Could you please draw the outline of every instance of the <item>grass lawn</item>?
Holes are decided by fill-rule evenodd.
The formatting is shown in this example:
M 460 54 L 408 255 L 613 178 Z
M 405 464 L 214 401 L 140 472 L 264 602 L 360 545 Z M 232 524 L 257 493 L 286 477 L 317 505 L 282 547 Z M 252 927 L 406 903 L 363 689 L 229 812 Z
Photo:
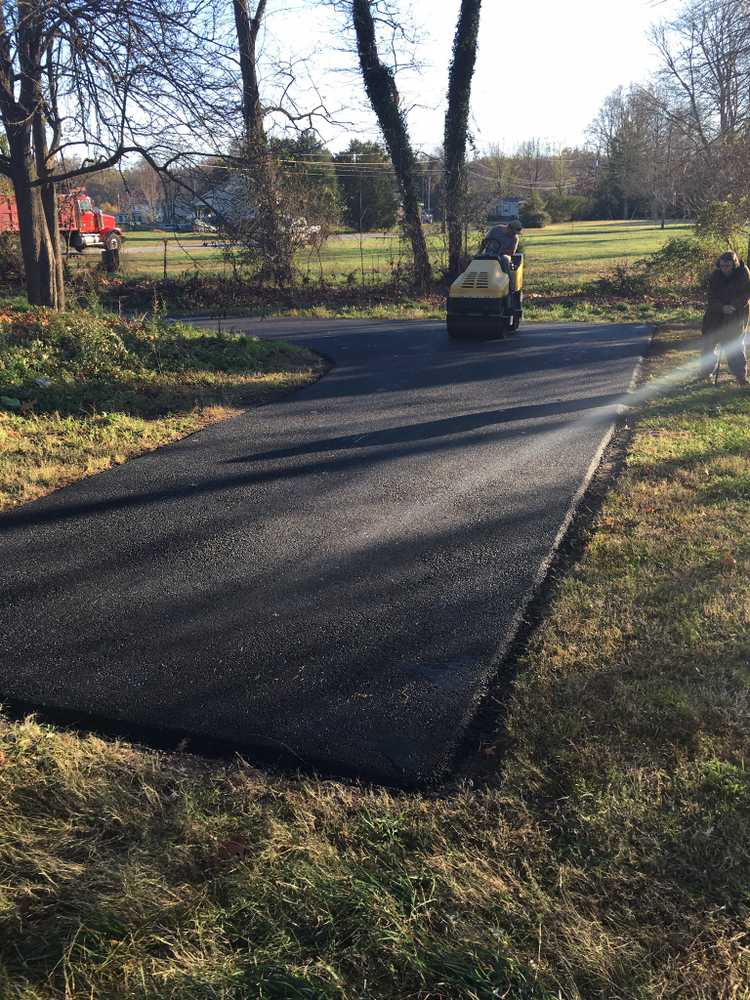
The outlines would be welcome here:
M 0 304 L 0 510 L 34 499 L 59 487 L 192 432 L 209 423 L 318 377 L 322 367 L 318 356 L 289 345 L 230 334 L 219 335 L 190 328 L 139 321 L 127 322 L 85 311 L 57 315 Z
M 750 396 L 726 384 L 714 387 L 679 386 L 647 405 L 635 431 L 624 472 L 607 498 L 577 563 L 555 585 L 547 616 L 529 640 L 507 701 L 453 786 L 421 795 L 263 772 L 242 760 L 221 764 L 60 731 L 29 720 L 0 726 L 0 996 L 5 1000 L 251 1000 L 561 1000 L 746 1000 L 750 995 L 750 539 Z M 694 354 L 694 329 L 677 326 L 661 331 L 646 376 L 654 381 Z
M 616 264 L 629 262 L 660 249 L 669 239 L 693 235 L 693 225 L 684 223 L 668 223 L 663 231 L 659 224 L 648 221 L 594 221 L 565 223 L 548 226 L 541 230 L 525 230 L 522 239 L 528 262 L 530 287 L 532 291 L 538 288 L 568 288 L 576 284 L 605 274 Z
M 302 316 L 322 318 L 444 319 L 446 287 L 438 282 L 429 293 L 417 297 L 409 290 L 405 273 L 398 268 L 409 260 L 402 242 L 393 234 L 372 234 L 364 239 L 361 257 L 358 236 L 349 234 L 334 236 L 324 248 L 320 262 L 300 260 L 300 271 L 294 286 L 279 289 L 248 282 L 221 258 L 221 250 L 200 247 L 203 237 L 197 234 L 167 234 L 170 252 L 167 282 L 162 281 L 161 244 L 157 244 L 156 233 L 134 233 L 122 281 L 99 277 L 94 285 L 108 307 L 133 313 L 152 309 L 157 300 L 173 315 L 217 315 Z M 611 273 L 614 266 L 627 264 L 663 246 L 668 239 L 690 233 L 690 226 L 670 224 L 665 230 L 650 222 L 563 223 L 524 234 L 526 256 L 525 317 L 531 321 L 684 321 L 697 318 L 700 311 L 700 290 L 686 296 L 661 289 L 647 297 L 629 297 L 600 287 L 596 280 Z M 430 238 L 436 269 L 445 263 L 444 239 L 435 226 Z M 73 268 L 84 269 L 95 264 L 96 257 L 73 258 Z M 201 254 L 207 255 L 205 268 L 198 260 Z M 319 280 L 322 265 L 324 282 Z
M 524 232 L 523 243 L 527 256 L 527 276 L 529 291 L 571 288 L 607 272 L 615 264 L 632 260 L 658 249 L 670 238 L 691 233 L 693 228 L 687 224 L 669 223 L 663 232 L 658 223 L 610 221 L 564 223 Z M 390 275 L 394 266 L 406 263 L 409 257 L 408 247 L 397 232 L 365 234 L 361 242 L 358 234 L 333 235 L 323 248 L 320 257 L 313 253 L 301 252 L 297 263 L 302 275 L 314 283 L 322 272 L 331 284 L 375 285 Z M 122 257 L 124 274 L 133 277 L 161 277 L 164 270 L 164 241 L 167 245 L 167 275 L 174 278 L 184 271 L 231 276 L 232 270 L 221 248 L 202 245 L 214 239 L 204 234 L 145 231 L 128 233 Z M 445 266 L 447 258 L 446 239 L 438 226 L 429 226 L 427 230 L 432 259 L 437 268 Z M 73 267 L 94 266 L 99 260 L 99 252 L 93 251 L 80 257 L 74 254 L 69 258 Z M 471 236 L 470 245 L 476 245 L 481 237 L 478 231 Z

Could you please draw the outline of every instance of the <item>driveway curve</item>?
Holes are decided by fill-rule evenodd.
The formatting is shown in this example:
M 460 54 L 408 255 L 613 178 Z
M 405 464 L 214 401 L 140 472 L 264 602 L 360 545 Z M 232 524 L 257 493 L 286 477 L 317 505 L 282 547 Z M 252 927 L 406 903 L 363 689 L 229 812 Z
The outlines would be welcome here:
M 436 322 L 234 320 L 235 329 L 291 340 L 322 352 L 336 365 L 321 382 L 0 517 L 0 701 L 133 731 L 225 742 L 247 752 L 394 783 L 412 784 L 444 774 L 601 453 L 650 336 L 647 327 L 627 325 L 536 325 L 505 341 L 453 343 Z

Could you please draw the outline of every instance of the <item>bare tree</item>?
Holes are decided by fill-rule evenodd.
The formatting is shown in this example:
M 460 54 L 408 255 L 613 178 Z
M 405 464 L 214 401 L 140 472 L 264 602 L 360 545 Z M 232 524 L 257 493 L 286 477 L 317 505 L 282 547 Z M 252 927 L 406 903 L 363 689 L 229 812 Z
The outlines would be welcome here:
M 652 98 L 693 161 L 693 202 L 705 201 L 748 183 L 748 127 L 750 123 L 750 6 L 746 1 L 729 3 L 724 0 L 689 0 L 676 16 L 655 26 L 650 35 L 662 61 L 658 91 Z
M 481 0 L 461 0 L 460 8 L 454 40 L 452 61 L 449 70 L 448 103 L 445 121 L 444 148 L 446 183 L 446 215 L 449 256 L 448 268 L 451 275 L 455 275 L 460 271 L 463 252 L 463 222 L 466 193 L 466 154 L 472 81 L 475 67 L 481 8 Z
M 537 189 L 542 185 L 547 164 L 547 154 L 544 143 L 540 138 L 535 137 L 521 143 L 518 147 L 515 154 L 516 169 L 518 177 L 518 183 L 522 185 L 526 191 L 530 192 Z
M 626 219 L 631 217 L 634 206 L 648 195 L 648 162 L 652 152 L 649 140 L 649 125 L 647 105 L 640 99 L 637 90 L 628 91 L 620 87 L 606 98 L 596 118 L 588 130 L 589 138 L 600 160 L 603 185 L 612 204 L 612 211 Z
M 124 182 L 130 193 L 131 199 L 139 198 L 147 207 L 152 218 L 157 218 L 161 207 L 165 200 L 164 187 L 162 179 L 158 171 L 153 168 L 146 160 L 141 159 L 140 163 L 128 170 L 124 175 Z
M 496 197 L 498 200 L 513 193 L 516 176 L 516 163 L 515 158 L 506 154 L 498 143 L 493 143 L 488 146 L 487 152 L 474 162 L 481 168 L 481 173 L 486 180 L 487 195 Z
M 333 0 L 332 5 L 347 14 L 354 32 L 360 69 L 368 98 L 376 116 L 392 162 L 402 204 L 404 231 L 412 246 L 415 284 L 421 289 L 431 282 L 432 273 L 419 210 L 419 168 L 409 139 L 407 123 L 396 82 L 394 70 L 384 63 L 379 54 L 376 24 L 390 33 L 395 48 L 395 40 L 403 31 L 399 17 L 389 0 Z
M 571 166 L 571 150 L 557 146 L 549 151 L 551 170 L 551 179 L 552 189 L 558 197 L 564 197 L 569 191 L 575 179 Z
M 645 189 L 645 194 L 650 198 L 652 218 L 660 220 L 663 229 L 665 224 L 667 210 L 675 205 L 678 186 L 683 186 L 684 172 L 690 158 L 689 151 L 685 148 L 672 116 L 663 111 L 664 95 L 660 94 L 658 86 L 632 89 L 630 96 L 631 115 L 639 120 L 645 144 L 644 159 L 639 175 Z
M 284 239 L 280 196 L 272 158 L 269 151 L 258 79 L 257 55 L 258 37 L 266 12 L 267 0 L 258 0 L 254 12 L 250 13 L 247 0 L 233 0 L 233 10 L 237 36 L 238 52 L 242 83 L 243 144 L 241 154 L 246 163 L 243 173 L 247 190 L 255 215 L 245 235 L 270 274 L 278 285 L 288 283 L 292 274 L 292 253 L 289 241 Z
M 235 32 L 234 53 L 240 69 L 241 85 L 240 109 L 242 126 L 239 137 L 231 119 L 236 107 L 228 100 L 225 114 L 226 134 L 238 137 L 233 149 L 217 150 L 218 158 L 241 179 L 247 209 L 239 226 L 233 226 L 228 218 L 225 222 L 244 245 L 246 258 L 280 286 L 292 280 L 295 249 L 299 243 L 299 197 L 304 188 L 297 173 L 291 179 L 279 155 L 278 136 L 270 132 L 280 123 L 297 137 L 316 134 L 317 124 L 335 120 L 309 71 L 306 57 L 298 55 L 264 56 L 265 71 L 271 70 L 264 82 L 260 71 L 261 49 L 260 40 L 269 17 L 267 0 L 231 0 Z M 231 92 L 234 65 L 231 57 L 225 65 L 228 86 Z M 303 104 L 298 95 L 299 76 L 304 79 L 306 96 Z M 317 233 L 329 228 L 317 220 Z M 225 0 L 214 0 L 220 10 Z M 307 199 L 309 205 L 317 209 L 318 205 Z
M 80 0 L 74 6 L 67 0 L 1 0 L 0 5 L 0 113 L 9 149 L 0 155 L 0 172 L 11 180 L 16 199 L 29 302 L 59 308 L 65 304 L 57 210 L 57 186 L 117 164 L 128 152 L 141 151 L 152 157 L 168 155 L 164 123 L 167 118 L 177 134 L 185 124 L 194 96 L 210 88 L 210 64 L 200 60 L 211 31 L 208 0 Z

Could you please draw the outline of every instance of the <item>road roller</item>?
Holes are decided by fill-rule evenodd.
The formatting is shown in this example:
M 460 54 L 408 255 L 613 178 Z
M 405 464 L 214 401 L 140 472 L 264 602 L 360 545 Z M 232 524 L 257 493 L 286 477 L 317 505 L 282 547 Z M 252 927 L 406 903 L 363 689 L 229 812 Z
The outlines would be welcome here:
M 456 338 L 482 338 L 501 337 L 518 330 L 522 318 L 523 296 L 524 255 L 520 253 L 509 255 L 488 253 L 486 247 L 471 260 L 468 267 L 451 285 L 447 301 L 447 327 L 449 336 Z

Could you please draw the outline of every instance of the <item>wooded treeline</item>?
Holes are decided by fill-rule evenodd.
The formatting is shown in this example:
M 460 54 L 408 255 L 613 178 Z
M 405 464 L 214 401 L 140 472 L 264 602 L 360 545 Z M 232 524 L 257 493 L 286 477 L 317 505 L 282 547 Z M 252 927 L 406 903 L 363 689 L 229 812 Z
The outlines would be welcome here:
M 650 33 L 661 66 L 654 76 L 619 88 L 605 99 L 580 148 L 551 148 L 533 137 L 512 152 L 493 147 L 469 164 L 475 216 L 480 216 L 489 194 L 515 194 L 534 202 L 535 213 L 546 212 L 554 222 L 572 218 L 640 218 L 695 217 L 711 203 L 729 201 L 739 219 L 750 217 L 746 192 L 750 192 L 750 4 L 745 0 L 686 0 L 678 14 L 654 25 Z
M 750 5 L 746 0 L 687 0 L 676 16 L 655 25 L 649 34 L 659 56 L 660 68 L 653 78 L 622 87 L 609 96 L 589 129 L 588 148 L 591 160 L 584 174 L 588 189 L 583 192 L 593 200 L 593 207 L 602 217 L 695 216 L 711 202 L 728 200 L 740 204 L 750 186 Z
M 333 10 L 347 41 L 340 58 L 358 72 L 382 136 L 381 142 L 353 140 L 343 152 L 331 153 L 319 139 L 318 125 L 337 117 L 313 85 L 298 93 L 299 59 L 275 55 L 271 84 L 259 72 L 259 53 L 268 16 L 266 0 L 81 0 L 73 7 L 65 0 L 0 0 L 0 174 L 15 194 L 21 220 L 20 237 L 30 302 L 62 307 L 65 293 L 54 199 L 61 186 L 84 184 L 98 204 L 178 222 L 178 206 L 188 203 L 220 216 L 220 224 L 242 242 L 259 278 L 281 284 L 290 278 L 299 219 L 323 237 L 337 224 L 363 231 L 400 224 L 412 248 L 414 284 L 422 287 L 432 279 L 423 230 L 425 215 L 447 225 L 451 272 L 459 269 L 467 227 L 486 224 L 507 196 L 523 198 L 522 218 L 528 226 L 569 219 L 694 216 L 706 203 L 729 199 L 741 204 L 750 179 L 750 21 L 747 0 L 686 0 L 679 15 L 652 28 L 662 67 L 653 79 L 618 89 L 606 99 L 580 148 L 551 148 L 533 137 L 510 152 L 493 146 L 467 157 L 471 88 L 479 36 L 481 0 L 457 0 L 453 57 L 446 80 L 446 129 L 430 151 L 415 150 L 399 88 L 396 55 L 410 42 L 406 0 L 308 0 Z

